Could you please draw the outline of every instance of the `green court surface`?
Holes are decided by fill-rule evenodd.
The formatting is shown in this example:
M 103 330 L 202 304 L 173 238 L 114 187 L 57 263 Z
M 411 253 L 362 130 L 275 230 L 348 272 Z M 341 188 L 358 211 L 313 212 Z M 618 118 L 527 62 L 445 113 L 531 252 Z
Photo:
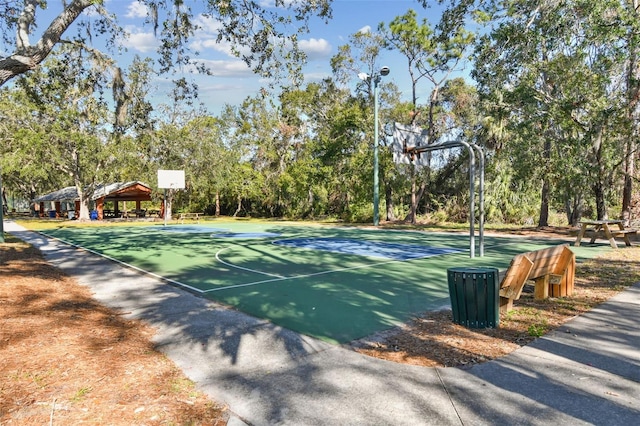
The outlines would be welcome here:
M 423 312 L 448 307 L 449 299 L 446 272 L 449 267 L 494 267 L 505 270 L 514 255 L 562 243 L 564 241 L 485 236 L 485 256 L 469 258 L 469 233 L 443 233 L 296 225 L 268 222 L 252 223 L 211 221 L 201 225 L 91 226 L 64 227 L 43 231 L 44 234 L 92 251 L 161 277 L 200 295 L 295 331 L 334 343 L 345 343 L 398 325 Z M 609 249 L 607 244 L 584 247 L 571 247 L 580 261 Z

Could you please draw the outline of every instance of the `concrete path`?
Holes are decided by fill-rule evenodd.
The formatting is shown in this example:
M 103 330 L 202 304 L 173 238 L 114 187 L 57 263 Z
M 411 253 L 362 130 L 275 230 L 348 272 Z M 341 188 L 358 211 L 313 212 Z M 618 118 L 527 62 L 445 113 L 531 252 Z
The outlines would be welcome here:
M 583 424 L 614 425 L 640 424 L 640 285 L 634 286 L 588 313 L 569 322 L 558 330 L 505 357 L 467 369 L 415 367 L 378 360 L 301 335 L 219 305 L 85 251 L 76 249 L 24 229 L 7 220 L 4 230 L 40 248 L 50 262 L 92 289 L 98 301 L 157 327 L 155 342 L 200 388 L 218 402 L 228 404 L 232 415 L 229 425 L 579 425 Z

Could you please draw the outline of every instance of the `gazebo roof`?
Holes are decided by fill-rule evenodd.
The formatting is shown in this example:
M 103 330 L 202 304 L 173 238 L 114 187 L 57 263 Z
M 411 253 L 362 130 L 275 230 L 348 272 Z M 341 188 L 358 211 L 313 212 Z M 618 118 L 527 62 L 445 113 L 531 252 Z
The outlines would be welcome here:
M 138 200 L 143 201 L 150 200 L 151 188 L 147 185 L 138 181 L 132 181 L 128 182 L 119 182 L 106 185 L 101 185 L 96 188 L 91 200 L 96 200 L 103 198 L 107 201 L 134 201 Z M 75 186 L 71 186 L 41 196 L 34 199 L 34 202 L 48 202 L 52 201 L 67 202 L 72 202 L 80 200 Z
M 41 196 L 34 199 L 34 202 L 47 202 L 51 201 L 72 202 L 78 199 L 78 195 L 77 190 L 75 186 L 71 186 Z
M 146 201 L 150 200 L 151 188 L 147 185 L 138 181 L 130 181 L 132 182 L 118 183 L 114 183 L 107 185 L 98 187 L 95 191 L 92 199 L 95 200 L 103 198 L 107 201 Z

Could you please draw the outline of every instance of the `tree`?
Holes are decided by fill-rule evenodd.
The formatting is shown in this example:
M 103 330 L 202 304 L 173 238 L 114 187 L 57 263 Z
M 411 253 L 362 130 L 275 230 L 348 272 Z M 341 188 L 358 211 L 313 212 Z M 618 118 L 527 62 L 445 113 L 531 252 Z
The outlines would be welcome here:
M 117 39 L 125 32 L 117 24 L 116 16 L 109 10 L 109 3 L 102 0 L 75 0 L 63 2 L 56 17 L 47 23 L 45 11 L 56 13 L 51 3 L 37 0 L 25 0 L 21 2 L 0 2 L 0 26 L 3 36 L 2 41 L 5 46 L 12 46 L 10 55 L 0 58 L 0 86 L 17 76 L 37 68 L 40 63 L 52 53 L 55 46 L 62 42 L 86 49 L 89 53 L 100 56 L 92 45 L 94 40 L 102 38 L 105 45 L 117 48 Z M 307 1 L 276 1 L 276 7 L 270 8 L 254 1 L 220 1 L 209 0 L 200 2 L 203 16 L 216 20 L 221 27 L 217 41 L 231 43 L 234 54 L 245 61 L 255 72 L 268 77 L 278 76 L 282 70 L 287 70 L 298 76 L 304 55 L 299 49 L 297 36 L 307 31 L 310 17 L 316 15 L 326 20 L 331 17 L 331 0 Z M 152 25 L 157 33 L 160 26 L 159 63 L 163 72 L 170 71 L 176 66 L 183 66 L 194 62 L 188 47 L 189 39 L 199 27 L 191 7 L 187 7 L 183 0 L 141 0 L 147 9 L 146 23 Z M 37 41 L 32 39 L 36 34 L 36 28 L 46 28 Z M 70 28 L 76 28 L 76 34 L 67 39 L 63 38 Z
M 21 2 L 0 2 L 0 8 L 3 52 L 11 52 L 6 56 L 0 57 L 0 87 L 15 77 L 36 69 L 54 51 L 54 47 L 60 43 L 67 43 L 84 52 L 98 63 L 108 61 L 108 57 L 92 46 L 94 37 L 103 39 L 104 45 L 117 48 L 117 40 L 124 32 L 117 24 L 115 14 L 108 12 L 109 3 L 102 0 L 79 0 L 63 1 L 57 15 L 49 22 L 44 10 L 51 11 L 50 3 L 37 0 L 25 0 Z M 326 20 L 331 17 L 331 0 L 285 2 L 281 0 L 276 0 L 276 8 L 270 9 L 254 1 L 219 1 L 209 0 L 202 2 L 203 16 L 217 20 L 221 27 L 217 42 L 230 42 L 234 54 L 239 57 L 257 73 L 266 77 L 281 77 L 285 69 L 299 82 L 301 65 L 305 58 L 304 53 L 299 49 L 297 36 L 307 31 L 310 16 L 316 15 Z M 183 0 L 141 0 L 148 12 L 145 22 L 151 24 L 156 32 L 162 21 L 159 63 L 162 72 L 172 71 L 174 67 L 195 64 L 200 71 L 211 72 L 203 66 L 194 61 L 189 51 L 188 41 L 198 27 L 191 7 L 186 7 Z M 78 32 L 67 39 L 62 38 L 73 25 Z M 36 36 L 36 28 L 46 28 L 40 35 Z M 0 236 L 3 231 L 0 210 Z M 119 83 L 116 77 L 114 87 Z M 31 38 L 39 37 L 37 41 Z
M 620 36 L 628 53 L 626 63 L 626 76 L 625 80 L 626 90 L 626 98 L 628 109 L 628 119 L 629 131 L 625 146 L 624 173 L 624 180 L 621 213 L 621 218 L 628 227 L 632 214 L 633 182 L 636 177 L 638 151 L 640 147 L 640 55 L 640 5 L 640 0 L 628 0 L 624 3 L 626 13 L 620 14 L 621 21 L 625 23 L 622 27 L 625 34 Z
M 99 96 L 92 96 L 101 74 L 83 73 L 81 69 L 68 66 L 69 62 L 81 60 L 70 52 L 65 52 L 64 61 L 53 59 L 46 62 L 45 66 L 18 80 L 15 88 L 8 93 L 14 104 L 14 109 L 30 113 L 15 115 L 10 110 L 3 113 L 5 120 L 12 123 L 14 131 L 11 144 L 4 149 L 10 149 L 18 164 L 27 164 L 26 172 L 35 176 L 45 175 L 49 184 L 75 185 L 80 199 L 80 219 L 89 219 L 88 203 L 97 184 L 101 183 L 100 174 L 113 158 L 107 142 L 108 136 L 104 129 L 108 110 L 106 104 Z
M 442 87 L 465 57 L 465 53 L 473 42 L 474 36 L 462 26 L 450 27 L 447 32 L 437 33 L 425 19 L 418 23 L 417 13 L 410 9 L 406 14 L 394 18 L 388 25 L 388 29 L 381 23 L 379 28 L 385 39 L 385 46 L 389 49 L 399 51 L 407 60 L 407 70 L 411 78 L 412 86 L 412 101 L 414 108 L 409 124 L 418 124 L 424 121 L 428 134 L 427 138 L 429 142 L 435 142 L 441 134 L 441 127 L 436 125 L 435 115 L 440 98 L 439 94 Z M 414 165 L 411 173 L 412 186 L 411 191 L 411 211 L 406 220 L 416 223 L 417 207 L 428 183 L 430 167 L 428 166 L 419 189 L 417 187 L 418 174 Z M 424 78 L 431 84 L 431 92 L 427 106 L 427 120 L 419 120 L 417 89 L 418 82 Z
M 199 116 L 187 123 L 182 142 L 185 161 L 185 172 L 189 177 L 189 204 L 198 210 L 203 211 L 212 209 L 215 215 L 221 215 L 221 198 L 224 193 L 228 193 L 231 182 L 235 179 L 234 165 L 240 162 L 240 153 L 231 146 L 231 125 L 225 119 L 206 116 Z
M 618 83 L 634 72 L 632 49 L 636 49 L 637 14 L 628 7 L 628 1 L 611 0 L 594 3 L 578 0 L 563 2 L 529 2 L 522 0 L 478 2 L 462 0 L 452 2 L 449 16 L 471 11 L 488 22 L 490 30 L 477 49 L 475 75 L 482 97 L 506 100 L 512 110 L 509 119 L 511 129 L 532 136 L 525 149 L 538 155 L 534 160 L 541 166 L 529 177 L 540 181 L 540 205 L 539 226 L 547 226 L 549 205 L 557 193 L 565 193 L 564 206 L 577 206 L 582 196 L 576 189 L 589 188 L 593 198 L 597 218 L 607 217 L 611 194 L 620 190 L 620 177 L 633 171 L 629 155 L 634 150 L 635 142 L 622 142 L 636 139 L 633 135 L 639 123 L 633 119 L 634 78 L 626 78 L 626 86 Z M 578 215 L 568 211 L 571 222 L 577 221 Z M 566 176 L 575 176 L 575 182 L 566 182 Z M 517 167 L 528 167 L 524 162 L 516 162 Z M 581 173 L 562 173 L 577 168 Z M 516 144 L 507 151 L 515 154 Z M 626 172 L 621 166 L 625 161 L 628 166 Z
M 374 81 L 372 77 L 364 80 L 357 78 L 358 74 L 364 73 L 370 76 L 378 75 L 381 67 L 381 52 L 384 48 L 385 42 L 382 34 L 367 30 L 363 30 L 350 36 L 348 44 L 339 47 L 339 53 L 331 58 L 332 71 L 338 82 L 344 84 L 352 80 L 358 81 L 357 92 L 363 96 L 362 101 L 370 116 L 373 116 Z M 380 166 L 380 176 L 385 189 L 386 220 L 395 220 L 394 212 L 392 187 L 390 183 L 390 174 L 383 157 Z M 381 79 L 379 83 L 379 89 L 382 94 L 381 99 L 383 104 L 392 97 L 384 95 L 395 87 L 390 83 Z M 369 129 L 373 126 L 363 125 L 362 129 L 366 129 L 366 138 L 371 141 L 374 139 Z M 384 116 L 385 110 L 383 106 L 380 112 L 380 122 L 385 123 Z M 385 137 L 379 137 L 380 142 L 384 145 Z
M 541 192 L 539 226 L 547 225 L 549 203 L 562 194 L 570 223 L 576 223 L 582 211 L 571 211 L 572 206 L 581 210 L 583 195 L 579 189 L 588 187 L 597 218 L 606 218 L 611 203 L 621 207 L 621 218 L 628 222 L 637 160 L 639 118 L 638 93 L 639 69 L 637 59 L 640 31 L 637 0 L 607 0 L 595 3 L 582 0 L 530 2 L 523 0 L 497 1 L 451 0 L 445 14 L 449 22 L 460 22 L 471 16 L 479 18 L 489 29 L 478 50 L 475 75 L 483 98 L 491 97 L 507 101 L 512 109 L 509 119 L 511 129 L 520 129 L 528 122 L 539 153 Z M 614 194 L 622 194 L 622 202 L 614 201 Z M 568 183 L 567 176 L 573 176 L 575 180 Z M 528 149 L 533 148 L 529 139 Z
M 300 160 L 298 166 L 292 173 L 297 176 L 306 171 L 306 186 L 309 196 L 305 204 L 321 213 L 348 219 L 364 219 L 364 211 L 371 215 L 371 179 L 372 159 L 369 133 L 362 131 L 372 126 L 365 124 L 369 122 L 370 103 L 360 97 L 355 97 L 347 90 L 339 87 L 332 80 L 326 80 L 321 83 L 308 85 L 304 93 L 296 99 L 297 117 L 309 117 L 304 123 L 304 134 L 308 135 L 298 156 Z M 316 200 L 321 197 L 327 202 L 324 206 L 314 206 L 312 198 Z M 290 117 L 293 103 L 289 101 L 286 115 Z

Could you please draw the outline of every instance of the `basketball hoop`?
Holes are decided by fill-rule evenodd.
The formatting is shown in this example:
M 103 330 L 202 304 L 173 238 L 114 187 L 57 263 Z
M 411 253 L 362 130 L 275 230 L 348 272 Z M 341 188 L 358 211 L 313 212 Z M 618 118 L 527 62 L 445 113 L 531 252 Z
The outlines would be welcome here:
M 185 189 L 185 174 L 184 170 L 158 170 L 157 174 L 158 178 L 158 189 Z
M 405 126 L 398 123 L 394 123 L 393 130 L 393 141 L 391 147 L 394 162 L 398 164 L 412 164 L 418 166 L 429 166 L 429 156 L 416 151 L 417 147 L 423 146 L 428 144 L 428 138 L 427 131 L 415 126 Z
M 406 126 L 399 123 L 394 123 L 393 130 L 393 140 L 391 147 L 394 163 L 399 164 L 412 165 L 420 167 L 429 167 L 435 170 L 441 169 L 450 160 L 452 155 L 458 155 L 460 150 L 458 147 L 444 147 L 438 150 L 431 150 L 429 147 L 438 145 L 438 142 L 429 141 L 428 130 L 415 126 Z
M 458 139 L 446 140 L 439 140 L 429 143 L 427 131 L 414 126 L 405 126 L 394 122 L 393 141 L 390 147 L 393 153 L 394 162 L 400 164 L 410 164 L 418 166 L 427 166 L 433 169 L 441 168 L 448 162 L 452 155 L 459 155 L 461 149 L 466 148 L 469 153 L 469 194 L 470 250 L 470 258 L 475 257 L 475 221 L 476 217 L 475 204 L 475 169 L 476 151 L 479 156 L 480 162 L 480 185 L 479 189 L 480 207 L 479 225 L 480 229 L 480 256 L 484 256 L 484 152 L 479 146 Z M 435 152 L 441 152 L 437 157 L 431 154 Z
M 184 189 L 185 187 L 185 174 L 184 170 L 158 170 L 157 174 L 158 178 L 158 189 L 164 189 L 164 225 L 166 228 L 167 222 L 168 211 L 167 200 L 167 190 Z

